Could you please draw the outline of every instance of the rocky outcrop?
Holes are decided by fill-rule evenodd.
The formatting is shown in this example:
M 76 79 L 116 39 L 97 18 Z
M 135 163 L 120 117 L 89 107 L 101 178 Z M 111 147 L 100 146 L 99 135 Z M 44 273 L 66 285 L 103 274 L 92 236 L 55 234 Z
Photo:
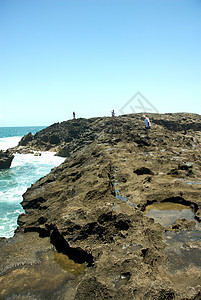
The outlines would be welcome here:
M 14 154 L 13 156 L 9 151 L 4 151 L 0 150 L 0 169 L 6 169 L 10 168 L 12 162 L 14 158 Z
M 28 149 L 39 151 L 54 151 L 58 153 L 58 155 L 68 157 L 70 153 L 75 152 L 84 146 L 90 144 L 95 141 L 99 141 L 99 142 L 111 140 L 111 137 L 115 143 L 123 139 L 126 142 L 133 142 L 140 147 L 150 146 L 150 142 L 144 134 L 144 126 L 142 114 L 132 114 L 119 117 L 113 119 L 108 117 L 102 118 L 83 119 L 83 118 L 66 121 L 60 123 L 56 123 L 42 130 L 34 135 L 34 136 L 30 133 L 21 139 L 19 146 L 14 148 L 13 151 L 23 152 L 23 151 L 27 152 Z M 179 139 L 179 145 L 181 145 L 184 140 L 184 144 L 193 145 L 193 135 L 191 134 L 191 130 L 199 132 L 201 129 L 201 119 L 200 115 L 183 113 L 179 113 L 175 114 L 148 114 L 153 124 L 152 131 L 154 133 L 158 132 L 158 139 L 157 144 L 164 145 L 169 144 L 169 137 L 171 137 L 171 133 L 174 132 L 174 138 Z
M 158 115 L 154 115 L 154 117 L 152 121 L 155 124 L 161 125 L 169 130 L 176 131 L 184 131 L 184 133 L 185 133 L 190 130 L 201 131 L 200 115 L 193 114 L 187 113 L 189 114 L 183 113 L 178 113 L 176 114 L 173 113 L 169 114 L 163 114 L 162 119 L 160 114 Z
M 199 299 L 201 291 L 200 283 L 201 267 L 200 255 L 201 251 L 199 223 L 181 218 L 167 228 L 145 215 L 146 206 L 155 203 L 181 204 L 191 209 L 199 221 L 201 214 L 201 202 L 200 198 L 201 184 L 201 156 L 200 151 L 201 133 L 199 128 L 200 116 L 191 114 L 150 115 L 152 126 L 149 139 L 147 139 L 141 114 L 113 118 L 105 118 L 81 119 L 55 124 L 39 132 L 23 149 L 30 150 L 55 150 L 67 157 L 63 164 L 55 168 L 46 176 L 40 179 L 25 192 L 22 203 L 25 213 L 18 217 L 18 227 L 13 238 L 0 240 L 0 260 L 1 286 L 0 297 L 16 299 L 86 299 L 177 299 Z M 190 124 L 187 130 L 178 130 L 171 124 L 177 124 L 181 118 L 185 118 L 185 123 Z M 194 240 L 189 237 L 181 247 L 179 241 L 186 230 L 196 236 Z M 170 251 L 168 242 L 173 240 Z M 23 150 L 22 145 L 14 150 Z
M 31 132 L 29 133 L 22 138 L 19 143 L 19 146 L 25 146 L 30 142 L 33 140 L 33 136 Z

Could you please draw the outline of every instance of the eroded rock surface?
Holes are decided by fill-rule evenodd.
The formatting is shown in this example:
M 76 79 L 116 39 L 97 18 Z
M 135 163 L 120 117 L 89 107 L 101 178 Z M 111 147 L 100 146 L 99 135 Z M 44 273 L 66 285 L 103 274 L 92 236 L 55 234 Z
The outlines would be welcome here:
M 172 230 L 176 231 L 187 230 L 193 230 L 191 229 L 195 228 L 196 223 L 193 221 L 189 221 L 184 218 L 180 218 L 176 220 L 173 225 L 171 225 L 169 229 Z
M 65 162 L 32 185 L 23 196 L 22 205 L 26 213 L 19 216 L 18 225 L 14 238 L 0 240 L 1 275 L 0 282 L 2 299 L 64 299 L 75 299 L 80 300 L 105 299 L 200 299 L 201 287 L 201 232 L 198 225 L 182 219 L 174 223 L 172 227 L 166 228 L 143 214 L 146 206 L 155 203 L 179 203 L 190 207 L 199 222 L 201 217 L 201 156 L 200 152 L 201 138 L 201 116 L 190 114 L 170 114 L 164 115 L 150 114 L 152 125 L 150 140 L 146 138 L 142 116 L 138 114 L 112 118 L 81 119 L 55 124 L 37 134 L 26 145 L 18 147 L 19 151 L 44 150 L 61 151 L 66 158 Z M 196 237 L 193 241 L 191 237 L 181 244 L 178 240 L 184 231 L 193 233 Z M 168 240 L 175 240 L 169 245 Z M 188 263 L 184 264 L 187 257 Z

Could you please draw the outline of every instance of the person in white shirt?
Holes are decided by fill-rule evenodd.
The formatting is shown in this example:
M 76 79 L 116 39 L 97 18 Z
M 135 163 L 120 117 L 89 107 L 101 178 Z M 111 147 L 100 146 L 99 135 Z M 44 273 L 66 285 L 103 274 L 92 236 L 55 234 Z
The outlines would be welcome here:
M 144 115 L 143 115 L 145 126 L 146 131 L 147 135 L 148 139 L 149 137 L 149 129 L 151 128 L 151 124 L 149 118 Z

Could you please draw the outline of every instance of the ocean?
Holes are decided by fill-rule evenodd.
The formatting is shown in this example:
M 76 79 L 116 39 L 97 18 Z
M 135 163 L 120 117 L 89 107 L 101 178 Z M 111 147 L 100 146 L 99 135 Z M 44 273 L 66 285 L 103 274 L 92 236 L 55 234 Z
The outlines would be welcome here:
M 27 189 L 29 187 L 39 179 L 49 173 L 52 168 L 60 164 L 64 161 L 64 158 L 56 156 L 51 152 L 42 152 L 42 156 L 35 156 L 32 154 L 16 154 L 9 169 L 4 170 L 0 169 L 0 237 L 4 237 L 8 238 L 13 236 L 14 232 L 17 227 L 17 219 L 19 215 L 24 212 L 24 211 L 20 203 L 23 200 L 22 195 Z M 0 150 L 4 150 L 16 146 L 22 137 L 32 131 L 32 135 L 46 127 L 38 126 L 36 127 L 0 127 Z

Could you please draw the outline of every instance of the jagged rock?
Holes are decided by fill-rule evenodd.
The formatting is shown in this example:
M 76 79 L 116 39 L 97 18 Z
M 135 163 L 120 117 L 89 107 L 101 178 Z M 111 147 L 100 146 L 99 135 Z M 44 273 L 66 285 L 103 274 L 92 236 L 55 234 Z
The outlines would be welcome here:
M 10 168 L 12 162 L 14 158 L 14 154 L 13 156 L 9 151 L 4 151 L 0 150 L 0 169 L 6 169 Z
M 37 151 L 55 151 L 63 154 L 66 146 L 68 150 L 66 153 L 67 157 L 73 152 L 78 150 L 78 148 L 91 143 L 95 140 L 107 142 L 108 138 L 113 141 L 114 145 L 122 140 L 129 142 L 133 142 L 137 144 L 139 148 L 148 147 L 156 147 L 163 144 L 165 146 L 169 145 L 169 138 L 172 139 L 171 132 L 174 131 L 180 133 L 179 140 L 176 138 L 175 142 L 178 142 L 182 149 L 182 143 L 191 148 L 193 147 L 194 140 L 190 134 L 185 134 L 191 130 L 200 130 L 201 126 L 201 119 L 199 115 L 182 113 L 176 114 L 148 114 L 153 124 L 151 132 L 152 140 L 146 138 L 146 134 L 143 121 L 142 114 L 127 115 L 113 119 L 108 117 L 102 118 L 80 119 L 65 121 L 60 123 L 56 123 L 44 129 L 32 136 L 30 133 L 21 140 L 19 145 L 23 145 Z M 155 129 L 159 134 L 155 135 Z M 18 151 L 18 147 L 15 147 L 15 151 Z M 153 134 L 155 138 L 153 142 Z
M 201 116 L 191 114 L 149 114 L 152 125 L 149 141 L 147 140 L 142 113 L 113 118 L 77 119 L 54 124 L 38 133 L 24 147 L 29 150 L 42 151 L 51 150 L 67 157 L 64 162 L 34 184 L 24 193 L 22 203 L 25 213 L 18 217 L 18 227 L 12 239 L 0 239 L 0 259 L 1 285 L 0 298 L 49 299 L 116 299 L 176 299 L 196 299 L 200 294 L 200 276 L 201 272 L 200 253 L 201 249 L 199 239 L 195 241 L 188 240 L 188 250 L 193 249 L 197 260 L 183 262 L 184 265 L 175 270 L 167 267 L 171 265 L 164 236 L 167 229 L 143 213 L 148 204 L 168 202 L 182 204 L 192 208 L 198 220 L 201 215 L 200 184 L 201 173 L 200 169 L 201 161 L 200 149 L 201 137 Z M 170 230 L 171 234 L 180 236 L 180 232 L 174 232 L 174 226 L 183 231 L 193 229 L 193 224 L 179 219 Z M 175 176 L 167 175 L 175 169 L 180 175 L 180 180 Z M 195 232 L 199 236 L 199 229 Z
M 22 138 L 19 143 L 19 146 L 26 146 L 29 142 L 33 140 L 34 137 L 33 136 L 31 132 L 29 133 Z

